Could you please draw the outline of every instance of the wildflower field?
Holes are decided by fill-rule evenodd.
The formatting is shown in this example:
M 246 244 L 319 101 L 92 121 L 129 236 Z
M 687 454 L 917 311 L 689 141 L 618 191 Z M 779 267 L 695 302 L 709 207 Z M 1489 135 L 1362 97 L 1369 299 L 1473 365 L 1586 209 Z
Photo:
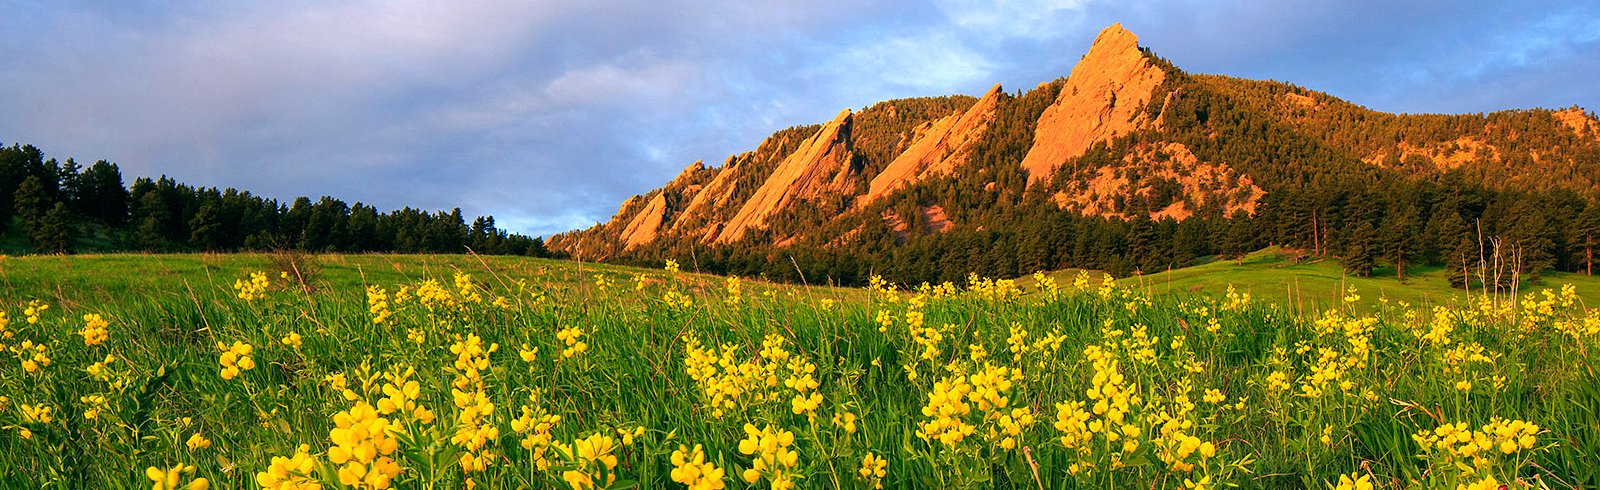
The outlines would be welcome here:
M 631 269 L 500 258 L 420 267 L 412 263 L 311 277 L 290 266 L 168 268 L 76 291 L 43 287 L 28 258 L 0 258 L 0 345 L 0 487 L 207 489 L 408 488 L 1050 488 L 1593 488 L 1600 483 L 1600 311 L 1586 310 L 1572 287 L 1444 304 L 1375 301 L 1356 288 L 1321 308 L 1290 310 L 1234 290 L 1218 295 L 1154 295 L 1093 273 L 907 287 L 878 281 L 864 290 L 790 286 L 664 270 Z

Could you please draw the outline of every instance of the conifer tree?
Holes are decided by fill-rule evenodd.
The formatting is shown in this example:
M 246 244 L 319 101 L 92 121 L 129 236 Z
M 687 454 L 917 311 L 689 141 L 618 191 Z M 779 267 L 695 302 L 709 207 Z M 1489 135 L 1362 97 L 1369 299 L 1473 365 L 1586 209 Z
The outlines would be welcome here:
M 1595 249 L 1600 247 L 1600 201 L 1591 198 L 1587 200 L 1583 209 L 1577 217 L 1571 228 L 1572 236 L 1569 242 L 1574 250 L 1576 258 L 1581 261 L 1583 272 L 1587 275 L 1592 275 Z
M 1375 265 L 1378 250 L 1376 244 L 1376 232 L 1370 221 L 1360 219 L 1345 242 L 1343 265 L 1346 273 L 1360 277 L 1368 277 Z
M 65 203 L 58 202 L 40 218 L 34 226 L 30 236 L 35 245 L 36 250 L 42 253 L 67 254 L 72 253 L 72 236 L 68 220 L 68 212 Z
M 24 232 L 29 236 L 33 236 L 40 221 L 51 207 L 41 180 L 35 176 L 29 176 L 21 182 L 13 196 L 13 202 L 16 216 L 21 220 Z
M 1396 276 L 1403 284 L 1407 276 L 1407 271 L 1418 254 L 1420 246 L 1420 240 L 1415 229 L 1419 218 L 1415 207 L 1405 203 L 1401 209 L 1391 212 L 1385 216 L 1382 242 L 1384 256 L 1390 260 L 1396 268 Z

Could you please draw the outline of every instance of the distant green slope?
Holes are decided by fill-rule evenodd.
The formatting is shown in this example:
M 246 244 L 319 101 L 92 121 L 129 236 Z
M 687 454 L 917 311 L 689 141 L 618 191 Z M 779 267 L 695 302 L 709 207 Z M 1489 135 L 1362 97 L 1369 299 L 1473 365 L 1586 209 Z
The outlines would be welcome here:
M 1441 267 L 1425 267 L 1414 270 L 1403 285 L 1392 273 L 1392 269 L 1379 269 L 1373 276 L 1364 278 L 1345 275 L 1339 261 L 1334 258 L 1312 258 L 1295 263 L 1294 255 L 1275 247 L 1248 254 L 1242 265 L 1232 260 L 1219 260 L 1181 269 L 1118 280 L 1119 284 L 1139 284 L 1144 290 L 1154 293 L 1176 293 L 1223 294 L 1230 285 L 1259 299 L 1298 307 L 1306 311 L 1340 300 L 1344 286 L 1356 287 L 1363 304 L 1377 304 L 1381 298 L 1408 302 L 1413 305 L 1428 303 L 1448 303 L 1465 297 L 1467 291 L 1450 287 Z M 1558 272 L 1546 272 L 1538 284 L 1523 284 L 1521 294 L 1573 284 L 1584 303 L 1600 304 L 1600 277 Z M 1051 274 L 1064 286 L 1070 284 L 1077 271 L 1071 270 Z M 1473 297 L 1481 292 L 1475 289 Z

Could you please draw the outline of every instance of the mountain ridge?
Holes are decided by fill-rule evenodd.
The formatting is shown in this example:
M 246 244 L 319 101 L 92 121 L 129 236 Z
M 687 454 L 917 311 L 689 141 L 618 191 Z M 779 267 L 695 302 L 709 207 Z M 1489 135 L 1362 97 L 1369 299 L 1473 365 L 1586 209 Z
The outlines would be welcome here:
M 1116 23 L 1103 30 L 1067 77 L 1045 82 L 1027 92 L 1007 93 L 997 84 L 981 97 L 953 96 L 891 100 L 856 111 L 846 109 L 830 122 L 779 130 L 752 151 L 730 156 L 721 167 L 690 166 L 662 188 L 628 200 L 608 223 L 551 236 L 550 247 L 593 260 L 646 261 L 707 254 L 720 265 L 765 272 L 784 254 L 811 256 L 829 265 L 818 270 L 860 279 L 863 269 L 891 268 L 884 260 L 936 260 L 919 256 L 905 247 L 945 249 L 973 235 L 1039 249 L 1026 259 L 968 258 L 974 269 L 1083 266 L 1079 257 L 1128 262 L 1112 269 L 1135 273 L 1160 260 L 1192 260 L 1193 253 L 1222 253 L 1235 217 L 1272 230 L 1247 239 L 1266 244 L 1301 243 L 1321 253 L 1344 253 L 1361 220 L 1375 229 L 1388 225 L 1390 204 L 1420 209 L 1412 226 L 1434 238 L 1446 203 L 1461 222 L 1493 217 L 1496 232 L 1510 233 L 1515 224 L 1497 209 L 1526 194 L 1580 208 L 1600 189 L 1600 121 L 1580 108 L 1515 110 L 1473 115 L 1401 115 L 1384 113 L 1288 83 L 1186 73 L 1141 46 L 1133 33 Z M 1198 245 L 1148 247 L 1142 233 L 1202 242 Z M 1417 186 L 1420 202 L 1387 193 L 1396 186 Z M 915 277 L 949 277 L 954 261 L 946 258 L 937 267 L 947 272 L 911 274 Z M 1440 251 L 1414 246 L 1430 260 L 1440 260 Z M 1463 202 L 1442 203 L 1443 187 L 1456 199 Z M 1385 203 L 1363 207 L 1374 196 Z

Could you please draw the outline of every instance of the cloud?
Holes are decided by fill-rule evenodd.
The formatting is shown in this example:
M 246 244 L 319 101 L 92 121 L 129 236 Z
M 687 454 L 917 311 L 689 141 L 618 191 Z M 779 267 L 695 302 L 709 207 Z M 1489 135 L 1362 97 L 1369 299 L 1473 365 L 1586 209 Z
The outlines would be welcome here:
M 1014 90 L 1066 75 L 1102 27 L 1118 21 L 1141 36 L 1142 43 L 1189 71 L 1290 81 L 1384 111 L 1471 112 L 1515 107 L 1593 105 L 1597 90 L 1584 81 L 1600 69 L 1600 32 L 1591 28 L 1599 7 L 1577 1 L 1532 7 L 1483 1 L 1404 3 L 1167 2 L 942 0 L 921 4 L 866 0 L 744 2 L 496 1 L 434 2 L 407 0 L 155 3 L 70 0 L 17 5 L 0 42 L 0 138 L 37 145 L 53 156 L 116 160 L 128 176 L 166 174 L 193 185 L 239 188 L 282 200 L 327 195 L 386 208 L 448 209 L 459 205 L 467 215 L 494 214 L 501 227 L 541 236 L 606 220 L 626 197 L 658 187 L 696 159 L 717 166 L 729 154 L 750 150 L 777 128 L 826 121 L 844 107 L 861 107 L 890 98 L 982 92 L 997 81 Z

